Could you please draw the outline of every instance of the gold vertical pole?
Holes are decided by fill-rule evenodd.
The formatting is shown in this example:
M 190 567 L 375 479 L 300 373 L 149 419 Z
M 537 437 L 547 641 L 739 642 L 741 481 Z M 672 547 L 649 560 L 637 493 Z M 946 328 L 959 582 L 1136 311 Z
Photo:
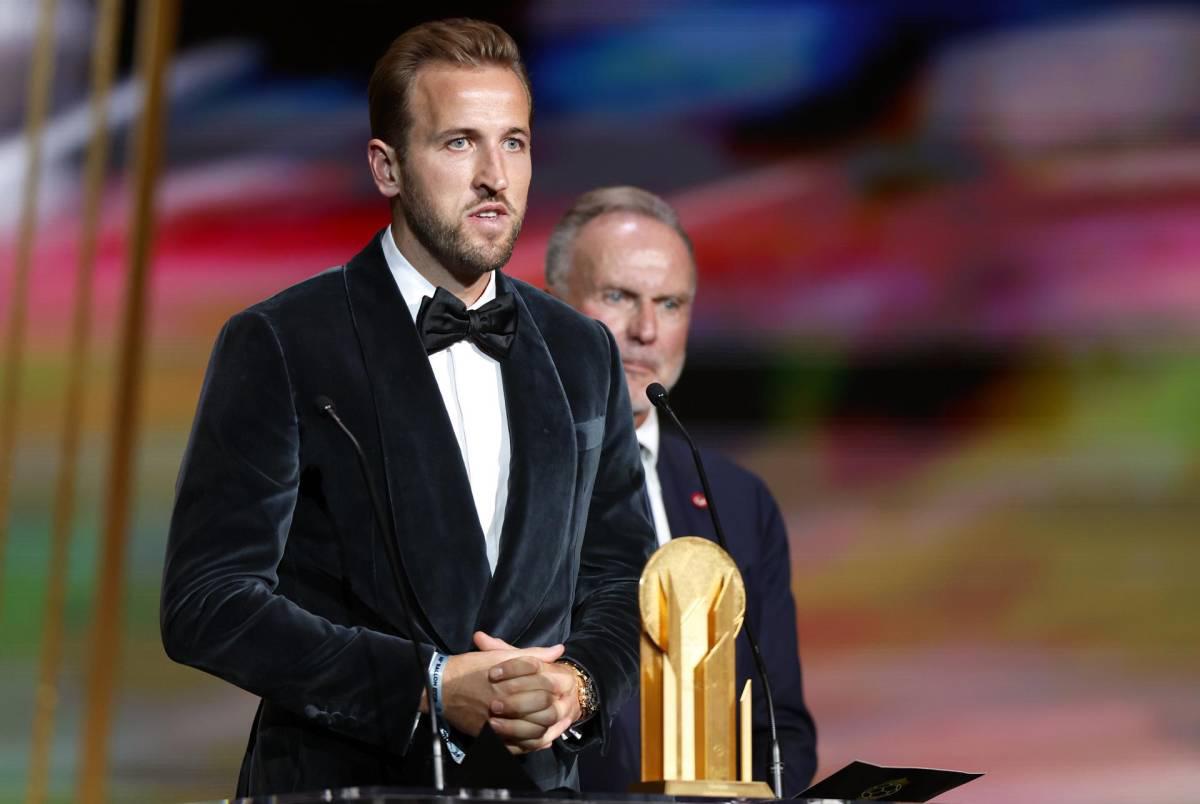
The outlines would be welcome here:
M 41 0 L 28 87 L 26 133 L 29 150 L 21 203 L 13 281 L 11 286 L 9 318 L 5 344 L 5 380 L 0 396 L 0 602 L 1 606 L 10 515 L 9 504 L 12 482 L 28 300 L 28 286 L 37 216 L 44 121 L 49 106 L 54 64 L 54 24 L 57 0 Z
M 84 176 L 83 212 L 70 347 L 66 402 L 56 490 L 46 606 L 32 729 L 30 768 L 26 796 L 26 804 L 41 804 L 46 796 L 62 652 L 66 580 L 72 523 L 74 515 L 78 457 L 91 328 L 92 291 L 100 204 L 106 172 L 109 143 L 107 121 L 108 99 L 116 63 L 117 37 L 121 0 L 100 0 L 93 43 L 91 112 L 92 130 Z
M 740 766 L 739 780 L 745 782 L 751 782 L 753 778 L 753 757 L 752 753 L 753 743 L 752 705 L 751 680 L 747 679 L 739 699 L 740 717 L 739 744 Z
M 736 679 L 735 638 L 741 619 L 734 579 L 735 568 L 714 580 L 713 600 L 708 610 L 707 638 L 711 647 L 696 667 L 697 685 L 696 739 L 697 779 L 718 780 L 732 780 L 736 778 L 737 731 L 736 726 L 736 705 L 732 694 Z
M 154 192 L 162 152 L 165 72 L 173 38 L 177 8 L 176 0 L 140 0 L 138 12 L 138 72 L 144 91 L 143 106 L 133 144 L 134 188 L 127 279 L 120 335 L 113 431 L 104 507 L 105 516 L 87 683 L 79 799 L 86 804 L 99 804 L 107 799 L 106 786 L 111 714 L 121 633 L 120 614 L 133 476 L 133 460 L 139 409 L 147 311 L 147 284 L 149 257 L 153 232 Z

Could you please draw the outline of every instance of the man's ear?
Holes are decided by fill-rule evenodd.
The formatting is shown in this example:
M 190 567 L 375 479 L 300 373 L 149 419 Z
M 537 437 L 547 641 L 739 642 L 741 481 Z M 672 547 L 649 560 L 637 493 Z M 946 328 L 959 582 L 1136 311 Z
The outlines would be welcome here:
M 399 195 L 402 189 L 398 157 L 394 149 L 383 141 L 377 138 L 372 138 L 368 143 L 367 153 L 369 168 L 375 185 L 380 193 L 387 198 L 393 198 Z

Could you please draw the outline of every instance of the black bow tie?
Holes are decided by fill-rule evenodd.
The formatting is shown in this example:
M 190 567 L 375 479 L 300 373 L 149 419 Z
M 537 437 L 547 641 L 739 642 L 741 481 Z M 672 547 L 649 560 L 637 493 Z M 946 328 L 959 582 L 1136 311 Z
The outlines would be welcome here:
M 416 318 L 416 327 L 427 354 L 432 354 L 465 339 L 475 344 L 481 351 L 498 360 L 505 358 L 510 352 L 517 328 L 517 315 L 515 302 L 511 293 L 504 294 L 476 309 L 468 310 L 461 300 L 442 287 L 438 287 L 433 297 L 423 297 Z

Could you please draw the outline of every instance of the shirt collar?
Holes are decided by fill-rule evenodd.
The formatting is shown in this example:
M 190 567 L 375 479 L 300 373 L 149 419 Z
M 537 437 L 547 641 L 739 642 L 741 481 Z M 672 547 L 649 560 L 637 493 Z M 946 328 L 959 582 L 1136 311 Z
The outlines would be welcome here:
M 642 425 L 636 428 L 636 436 L 640 446 L 646 453 L 651 464 L 656 466 L 660 442 L 660 429 L 656 409 L 652 407 Z
M 403 255 L 395 243 L 390 224 L 382 236 L 382 248 L 388 267 L 405 302 L 411 317 L 415 321 L 423 297 L 432 297 L 436 289 Z M 481 295 L 468 309 L 475 309 L 496 298 L 495 271 L 489 272 L 488 283 Z

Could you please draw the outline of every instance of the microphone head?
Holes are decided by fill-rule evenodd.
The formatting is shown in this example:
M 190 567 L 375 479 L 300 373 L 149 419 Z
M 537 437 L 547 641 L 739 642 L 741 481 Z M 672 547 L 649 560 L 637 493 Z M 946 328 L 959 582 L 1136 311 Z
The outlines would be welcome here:
M 327 415 L 334 411 L 334 403 L 328 396 L 320 395 L 314 398 L 314 405 L 320 414 Z
M 646 389 L 646 395 L 649 400 L 656 408 L 660 408 L 666 405 L 668 400 L 668 393 L 664 386 L 659 383 L 655 382 L 648 385 Z

